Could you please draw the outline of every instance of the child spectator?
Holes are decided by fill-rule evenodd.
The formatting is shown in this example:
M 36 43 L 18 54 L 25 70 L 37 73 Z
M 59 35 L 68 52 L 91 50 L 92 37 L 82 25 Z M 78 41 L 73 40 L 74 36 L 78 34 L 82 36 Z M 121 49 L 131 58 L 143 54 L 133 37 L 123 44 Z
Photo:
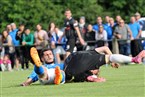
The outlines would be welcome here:
M 0 59 L 0 66 L 2 71 L 6 71 L 4 70 L 11 71 L 12 70 L 11 63 L 10 58 L 9 60 L 9 55 L 4 55 L 4 57 Z

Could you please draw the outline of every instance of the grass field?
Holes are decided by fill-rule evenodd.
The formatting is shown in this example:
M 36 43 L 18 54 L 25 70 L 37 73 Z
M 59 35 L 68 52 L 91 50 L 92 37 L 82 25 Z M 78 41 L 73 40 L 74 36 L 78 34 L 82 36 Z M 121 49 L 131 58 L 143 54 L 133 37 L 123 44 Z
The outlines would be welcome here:
M 101 68 L 101 74 L 99 74 L 107 79 L 107 81 L 103 83 L 93 83 L 89 82 L 77 83 L 68 83 L 61 85 L 40 85 L 39 82 L 37 82 L 27 87 L 22 87 L 18 85 L 25 80 L 27 76 L 31 73 L 31 70 L 20 71 L 6 72 L 0 72 L 0 89 L 1 87 L 0 97 L 145 97 L 145 79 L 144 81 L 145 75 L 145 65 L 123 65 L 125 66 L 121 66 L 119 69 L 115 69 L 110 67 L 105 67 L 105 66 Z

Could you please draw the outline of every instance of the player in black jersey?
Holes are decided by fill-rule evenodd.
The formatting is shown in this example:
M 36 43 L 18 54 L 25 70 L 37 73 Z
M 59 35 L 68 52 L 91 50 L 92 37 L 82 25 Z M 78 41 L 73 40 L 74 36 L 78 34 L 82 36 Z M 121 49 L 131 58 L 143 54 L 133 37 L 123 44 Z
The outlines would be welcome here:
M 66 74 L 66 81 L 70 81 L 71 80 L 79 82 L 84 81 L 88 81 L 97 82 L 98 80 L 99 79 L 93 78 L 93 74 L 94 75 L 98 74 L 99 70 L 99 69 L 102 65 L 112 63 L 112 67 L 114 67 L 118 68 L 119 66 L 120 65 L 116 63 L 131 63 L 129 62 L 140 63 L 142 58 L 143 57 L 145 57 L 145 50 L 142 52 L 140 53 L 144 53 L 143 56 L 139 56 L 135 57 L 130 57 L 119 54 L 112 54 L 112 52 L 108 49 L 110 48 L 103 46 L 105 47 L 96 48 L 95 50 L 87 51 L 80 51 L 70 54 L 67 59 L 66 59 L 64 64 L 65 66 L 64 70 Z M 103 53 L 105 54 L 102 54 Z
M 78 26 L 78 22 L 74 19 L 73 20 L 72 14 L 70 9 L 66 9 L 65 12 L 65 18 L 66 16 L 64 23 L 65 30 L 62 36 L 61 38 L 60 36 L 59 42 L 61 40 L 64 35 L 65 35 L 67 39 L 66 48 L 66 57 L 71 53 L 73 52 L 76 42 L 78 36 L 79 39 L 81 44 L 84 45 L 85 43 L 80 33 Z

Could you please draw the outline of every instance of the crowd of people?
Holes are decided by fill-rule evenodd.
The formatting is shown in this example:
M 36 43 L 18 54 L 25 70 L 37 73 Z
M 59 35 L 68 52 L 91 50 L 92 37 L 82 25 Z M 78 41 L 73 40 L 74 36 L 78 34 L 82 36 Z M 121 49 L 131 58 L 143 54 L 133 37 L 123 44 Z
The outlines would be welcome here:
M 112 17 L 108 16 L 105 16 L 105 20 L 103 21 L 103 17 L 99 16 L 96 19 L 96 23 L 94 24 L 88 24 L 84 16 L 81 16 L 79 20 L 73 19 L 71 11 L 72 10 L 69 9 L 65 10 L 65 18 L 64 25 L 63 29 L 61 29 L 53 22 L 50 23 L 47 29 L 47 31 L 43 29 L 42 25 L 41 24 L 37 24 L 36 26 L 36 30 L 33 34 L 30 29 L 25 27 L 26 25 L 22 24 L 21 23 L 17 29 L 16 23 L 12 23 L 7 25 L 5 30 L 1 32 L 0 40 L 0 44 L 1 56 L 0 63 L 1 71 L 5 71 L 6 70 L 11 71 L 15 68 L 17 70 L 22 69 L 20 70 L 29 69 L 29 62 L 31 62 L 30 52 L 30 48 L 35 46 L 37 50 L 40 57 L 41 51 L 42 49 L 46 47 L 48 48 L 52 48 L 54 53 L 55 63 L 59 64 L 64 62 L 64 61 L 71 53 L 76 51 L 91 50 L 102 46 L 106 46 L 110 48 L 111 51 L 112 49 L 112 41 L 110 41 L 114 38 L 118 39 L 122 39 L 122 41 L 118 41 L 119 47 L 119 53 L 124 55 L 131 56 L 135 57 L 144 47 L 143 43 L 144 41 L 143 40 L 139 40 L 139 38 L 144 37 L 142 33 L 144 33 L 145 27 L 145 22 L 144 22 L 140 20 L 141 16 L 138 12 L 133 16 L 130 17 L 130 23 L 126 24 L 122 17 L 119 15 L 116 16 L 115 21 Z

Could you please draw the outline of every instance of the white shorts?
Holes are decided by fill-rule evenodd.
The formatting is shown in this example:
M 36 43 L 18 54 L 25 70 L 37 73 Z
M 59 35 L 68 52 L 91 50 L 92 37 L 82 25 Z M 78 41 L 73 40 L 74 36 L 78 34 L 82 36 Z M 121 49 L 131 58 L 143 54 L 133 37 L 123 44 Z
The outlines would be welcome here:
M 48 80 L 45 80 L 39 79 L 40 83 L 44 85 L 47 84 L 53 84 L 54 83 L 55 75 L 55 69 L 47 69 Z

